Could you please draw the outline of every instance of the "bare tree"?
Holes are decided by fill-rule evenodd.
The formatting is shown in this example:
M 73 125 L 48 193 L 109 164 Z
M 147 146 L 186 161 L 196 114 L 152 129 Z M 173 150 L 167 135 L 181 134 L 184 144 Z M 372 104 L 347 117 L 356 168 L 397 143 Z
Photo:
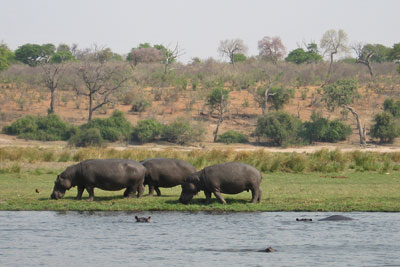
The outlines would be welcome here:
M 41 62 L 40 66 L 43 72 L 42 81 L 46 87 L 50 90 L 50 107 L 48 111 L 49 115 L 50 114 L 54 113 L 55 107 L 54 109 L 55 103 L 55 92 L 56 90 L 59 86 L 64 74 L 67 64 L 63 61 L 60 63 L 51 63 L 47 62 Z
M 112 62 L 98 61 L 94 60 L 98 51 L 93 51 L 80 65 L 75 72 L 77 78 L 73 86 L 78 96 L 81 95 L 88 97 L 89 105 L 88 121 L 91 121 L 94 111 L 111 102 L 114 94 L 123 88 L 128 78 L 126 70 L 126 64 L 119 62 Z
M 333 60 L 335 54 L 344 53 L 348 52 L 349 48 L 347 43 L 348 41 L 348 37 L 344 30 L 340 29 L 337 31 L 333 29 L 326 31 L 321 39 L 320 43 L 320 47 L 324 50 L 323 54 L 326 55 L 328 54 L 330 58 L 330 63 L 328 72 L 327 77 L 327 79 L 329 79 L 332 68 Z
M 132 49 L 132 50 L 128 56 L 127 60 L 131 65 L 133 67 L 140 63 L 148 63 L 161 62 L 163 55 L 161 51 L 155 48 L 151 47 L 147 48 L 138 48 Z
M 368 50 L 364 48 L 366 47 L 360 42 L 355 44 L 352 47 L 356 54 L 357 55 L 356 62 L 357 63 L 365 65 L 368 69 L 369 73 L 372 79 L 374 76 L 373 69 L 371 63 L 371 59 L 374 54 L 374 51 L 368 51 Z
M 271 37 L 265 36 L 264 38 L 259 41 L 258 42 L 259 55 L 264 58 L 273 62 L 273 64 L 277 64 L 277 61 L 282 58 L 286 53 L 286 49 L 281 40 L 279 36 Z
M 169 66 L 174 62 L 176 61 L 176 59 L 184 54 L 184 51 L 179 47 L 178 42 L 175 47 L 175 48 L 171 49 L 173 48 L 166 47 L 162 45 L 154 45 L 154 48 L 158 49 L 161 53 L 161 61 L 164 65 L 164 73 L 166 74 L 168 71 Z
M 220 41 L 220 44 L 218 48 L 218 52 L 219 52 L 221 56 L 225 56 L 229 58 L 231 64 L 234 64 L 235 62 L 234 58 L 236 54 L 246 54 L 248 49 L 247 47 L 241 39 L 226 39 L 228 40 L 224 40 Z

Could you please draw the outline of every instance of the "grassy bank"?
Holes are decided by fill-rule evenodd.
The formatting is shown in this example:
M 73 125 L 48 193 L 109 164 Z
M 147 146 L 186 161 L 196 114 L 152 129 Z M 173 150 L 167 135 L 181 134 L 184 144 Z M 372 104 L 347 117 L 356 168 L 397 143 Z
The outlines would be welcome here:
M 165 210 L 188 211 L 400 211 L 400 172 L 385 173 L 346 171 L 338 174 L 314 172 L 310 173 L 264 173 L 262 182 L 263 198 L 261 204 L 250 204 L 251 193 L 246 192 L 236 195 L 225 195 L 228 205 L 223 205 L 218 203 L 213 195 L 213 203 L 209 205 L 203 205 L 204 195 L 202 191 L 196 196 L 190 205 L 183 205 L 178 202 L 180 187 L 169 189 L 161 189 L 163 197 L 147 197 L 147 189 L 144 197 L 140 199 L 122 199 L 123 191 L 111 192 L 95 189 L 95 202 L 84 201 L 88 196 L 85 191 L 83 201 L 75 201 L 76 187 L 67 192 L 64 198 L 58 201 L 49 199 L 56 176 L 62 169 L 54 169 L 36 168 L 24 169 L 15 164 L 6 169 L 4 167 L 0 173 L 0 210 L 77 210 L 81 211 L 92 210 L 112 211 L 127 210 Z M 37 188 L 40 193 L 35 193 Z

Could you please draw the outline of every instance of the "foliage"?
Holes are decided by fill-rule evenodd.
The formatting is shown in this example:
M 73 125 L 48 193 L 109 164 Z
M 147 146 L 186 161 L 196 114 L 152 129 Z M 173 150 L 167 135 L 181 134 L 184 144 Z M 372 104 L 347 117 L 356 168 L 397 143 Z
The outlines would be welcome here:
M 383 104 L 384 110 L 386 112 L 388 112 L 393 116 L 397 118 L 400 117 L 400 100 L 397 100 L 397 101 L 391 98 L 389 98 L 385 100 Z
M 362 51 L 362 56 L 364 59 L 366 55 L 370 53 L 373 53 L 371 57 L 371 61 L 374 62 L 380 63 L 384 62 L 389 61 L 389 55 L 391 51 L 391 47 L 387 47 L 381 44 L 367 44 L 363 46 Z
M 349 79 L 345 79 L 343 80 L 338 80 L 337 82 L 326 85 L 323 89 L 324 93 L 323 100 L 326 104 L 329 111 L 333 111 L 339 107 L 343 107 L 350 104 L 354 102 L 354 98 L 358 96 L 357 85 L 357 81 Z
M 270 139 L 276 144 L 281 146 L 282 145 L 296 144 L 300 142 L 299 130 L 301 126 L 301 121 L 296 117 L 290 114 L 280 111 L 272 112 L 264 116 L 258 118 L 255 134 L 258 137 L 265 137 Z
M 217 86 L 212 90 L 208 96 L 207 100 L 207 104 L 210 106 L 211 110 L 218 110 L 220 107 L 225 105 L 225 107 L 229 96 L 229 91 L 219 86 Z
M 151 142 L 157 139 L 161 133 L 163 128 L 163 125 L 154 119 L 145 119 L 147 120 L 142 120 L 138 122 L 136 126 L 134 127 L 132 135 L 132 141 L 137 141 L 141 143 Z
M 22 118 L 15 121 L 9 126 L 2 127 L 5 134 L 16 135 L 21 138 L 24 138 L 30 140 L 53 141 L 62 140 L 68 140 L 71 136 L 77 132 L 77 128 L 61 120 L 57 115 L 53 114 L 48 114 L 50 115 L 39 117 L 31 116 L 27 116 Z
M 52 55 L 50 59 L 50 63 L 59 63 L 67 61 L 73 61 L 77 60 L 75 58 L 70 51 L 61 50 Z
M 239 143 L 247 143 L 248 141 L 248 140 L 247 136 L 242 133 L 231 130 L 230 130 L 218 136 L 217 141 L 217 142 L 226 143 L 224 144 Z
M 143 112 L 149 107 L 151 107 L 151 102 L 145 99 L 141 98 L 139 99 L 135 99 L 132 104 L 132 106 L 130 111 L 137 112 Z
M 394 118 L 391 113 L 386 112 L 382 112 L 375 115 L 374 119 L 375 123 L 372 127 L 371 130 L 370 135 L 375 138 L 379 138 L 381 143 L 392 143 L 394 139 L 394 138 L 399 136 L 399 129 L 398 124 Z
M 389 60 L 394 61 L 397 63 L 400 63 L 400 43 L 395 43 L 392 48 L 390 52 L 389 53 Z
M 162 51 L 159 49 L 151 47 L 150 44 L 146 43 L 148 44 L 146 45 L 141 44 L 138 48 L 132 48 L 131 52 L 128 55 L 126 60 L 130 62 L 135 66 L 140 63 L 151 63 L 160 62 L 162 59 Z
M 271 95 L 269 98 L 271 106 L 274 110 L 278 110 L 282 109 L 285 104 L 289 103 L 289 100 L 294 97 L 294 91 L 287 88 L 285 88 L 281 86 L 277 87 L 272 87 L 270 90 L 269 94 Z
M 233 59 L 235 63 L 239 62 L 243 62 L 246 61 L 247 57 L 242 53 L 236 53 L 238 54 L 234 54 Z
M 168 124 L 163 127 L 161 136 L 165 140 L 169 142 L 183 145 L 192 142 L 201 140 L 203 135 L 205 131 L 204 127 L 201 125 L 196 125 L 192 124 L 187 120 L 183 118 L 179 118 L 174 121 Z
M 101 146 L 104 144 L 104 140 L 100 131 L 98 128 L 90 128 L 81 131 L 76 134 L 69 139 L 69 145 L 79 147 L 97 146 Z
M 133 126 L 130 123 L 125 117 L 123 112 L 115 110 L 109 118 L 104 119 L 96 118 L 85 124 L 80 126 L 83 133 L 91 129 L 95 128 L 99 130 L 103 139 L 113 142 L 121 140 L 128 140 L 133 130 Z
M 352 132 L 351 127 L 342 123 L 340 120 L 336 120 L 330 121 L 324 118 L 319 114 L 313 113 L 311 117 L 311 122 L 305 122 L 302 127 L 301 134 L 303 138 L 311 143 L 315 141 L 330 142 L 334 143 L 336 142 L 345 140 Z
M 322 57 L 318 52 L 317 45 L 314 43 L 312 43 L 308 45 L 308 51 L 305 51 L 303 48 L 299 48 L 291 51 L 285 59 L 285 61 L 290 62 L 292 62 L 296 64 L 309 63 L 321 62 L 322 61 Z
M 9 66 L 12 61 L 13 61 L 14 57 L 14 53 L 10 50 L 6 44 L 2 43 L 0 43 L 0 71 L 2 71 L 8 69 Z
M 44 60 L 48 60 L 55 52 L 56 48 L 53 44 L 46 44 L 42 45 L 34 44 L 28 44 L 30 43 L 18 47 L 15 51 L 15 59 L 21 62 L 30 66 L 35 66 L 37 65 Z
M 244 43 L 242 39 L 228 39 L 220 41 L 218 49 L 219 54 L 222 56 L 228 57 L 231 64 L 235 64 L 235 55 L 240 54 L 241 54 L 245 55 L 248 49 L 246 45 Z

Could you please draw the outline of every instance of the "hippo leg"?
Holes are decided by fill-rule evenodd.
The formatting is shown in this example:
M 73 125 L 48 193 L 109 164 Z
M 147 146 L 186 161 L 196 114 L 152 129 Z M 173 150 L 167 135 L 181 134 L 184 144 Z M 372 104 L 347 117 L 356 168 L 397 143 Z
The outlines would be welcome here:
M 94 188 L 92 187 L 86 187 L 86 189 L 89 194 L 88 202 L 89 201 L 93 201 L 94 199 Z
M 211 198 L 212 194 L 210 191 L 204 191 L 204 193 L 206 197 L 205 203 L 208 204 L 211 202 Z
M 85 187 L 81 186 L 78 186 L 76 199 L 79 200 L 83 199 L 82 198 L 82 195 L 84 191 Z
M 261 201 L 262 195 L 262 191 L 260 187 L 259 189 L 259 193 L 257 201 L 259 204 Z
M 255 203 L 259 202 L 259 198 L 260 192 L 257 188 L 253 188 L 251 189 L 252 195 L 251 203 Z
M 153 196 L 154 194 L 154 185 L 149 183 L 148 185 L 149 187 L 149 196 Z
M 135 191 L 132 186 L 128 186 L 124 192 L 123 196 L 126 198 L 131 198 L 132 196 L 135 192 Z
M 223 195 L 219 192 L 217 191 L 214 191 L 214 194 L 219 201 L 223 204 L 226 204 L 226 202 L 222 196 Z
M 161 193 L 158 187 L 156 185 L 154 188 L 157 193 L 157 196 L 161 196 Z
M 144 192 L 144 186 L 143 184 L 139 184 L 137 188 L 137 193 L 138 191 L 137 196 L 137 198 L 143 197 L 142 196 Z

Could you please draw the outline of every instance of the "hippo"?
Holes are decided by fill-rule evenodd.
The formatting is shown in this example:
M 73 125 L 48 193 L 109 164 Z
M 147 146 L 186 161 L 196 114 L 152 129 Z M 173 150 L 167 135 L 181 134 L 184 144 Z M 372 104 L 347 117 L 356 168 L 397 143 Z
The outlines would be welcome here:
M 222 204 L 226 204 L 226 202 L 220 193 L 233 194 L 237 194 L 245 190 L 247 191 L 251 190 L 252 194 L 251 204 L 252 203 L 260 202 L 262 193 L 260 186 L 262 177 L 260 172 L 255 168 L 249 165 L 237 162 L 232 162 L 228 163 L 218 164 L 204 168 L 200 171 L 194 173 L 187 177 L 182 185 L 182 190 L 179 201 L 184 204 L 188 204 L 196 193 L 203 190 L 206 197 L 206 203 L 210 203 L 212 192 Z
M 157 192 L 157 196 L 161 196 L 161 191 L 160 193 L 159 187 L 163 187 L 165 188 L 177 186 L 182 184 L 185 178 L 196 171 L 196 170 L 192 165 L 185 161 L 179 159 L 161 158 L 155 158 L 151 159 L 148 159 L 140 162 L 146 169 L 144 184 L 149 186 L 149 196 L 153 196 L 154 190 Z
M 312 221 L 312 219 L 310 218 L 299 218 L 301 219 L 297 218 L 296 217 L 296 221 Z
M 149 223 L 151 218 L 151 216 L 147 217 L 148 218 L 144 217 L 141 217 L 135 216 L 136 222 L 139 223 Z
M 321 219 L 318 220 L 320 221 L 338 221 L 349 220 L 353 220 L 352 218 L 340 215 L 334 215 Z
M 66 191 L 75 186 L 79 187 L 76 199 L 81 200 L 83 192 L 86 189 L 89 194 L 89 201 L 94 200 L 94 188 L 96 187 L 103 190 L 114 191 L 120 190 L 125 188 L 124 197 L 130 198 L 138 192 L 137 196 L 138 198 L 142 196 L 144 191 L 143 183 L 146 169 L 142 164 L 133 160 L 119 159 L 93 159 L 80 162 L 80 163 L 67 167 L 67 169 L 57 176 L 51 198 L 54 199 L 59 199 L 63 197 Z

